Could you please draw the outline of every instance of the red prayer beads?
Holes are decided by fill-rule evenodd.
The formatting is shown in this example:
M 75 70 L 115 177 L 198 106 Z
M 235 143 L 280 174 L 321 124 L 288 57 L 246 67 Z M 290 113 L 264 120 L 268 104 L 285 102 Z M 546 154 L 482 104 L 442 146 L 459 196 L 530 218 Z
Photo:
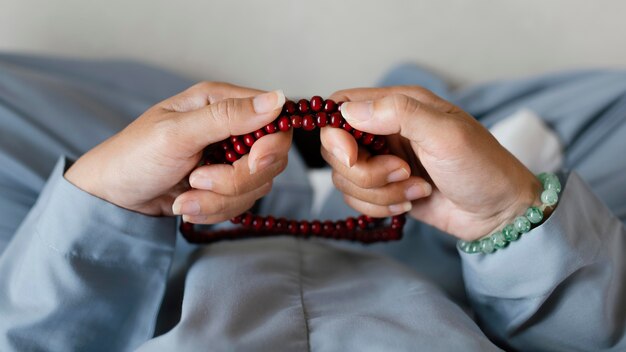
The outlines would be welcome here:
M 299 221 L 269 216 L 263 217 L 247 212 L 230 220 L 234 224 L 241 224 L 239 228 L 204 231 L 196 230 L 193 224 L 182 222 L 180 229 L 187 241 L 193 243 L 211 243 L 215 241 L 279 235 L 288 235 L 305 238 L 316 237 L 356 241 L 368 243 L 401 239 L 406 218 L 404 214 L 391 217 L 391 221 L 362 215 L 356 218 L 352 217 L 337 221 L 303 220 Z M 248 152 L 255 142 L 267 134 L 287 131 L 291 128 L 301 128 L 306 131 L 327 127 L 341 128 L 353 135 L 359 144 L 373 154 L 386 154 L 390 152 L 385 138 L 354 129 L 341 115 L 341 103 L 315 96 L 309 100 L 301 99 L 297 103 L 287 99 L 278 118 L 263 128 L 242 136 L 233 136 L 206 148 L 202 164 L 232 164 Z

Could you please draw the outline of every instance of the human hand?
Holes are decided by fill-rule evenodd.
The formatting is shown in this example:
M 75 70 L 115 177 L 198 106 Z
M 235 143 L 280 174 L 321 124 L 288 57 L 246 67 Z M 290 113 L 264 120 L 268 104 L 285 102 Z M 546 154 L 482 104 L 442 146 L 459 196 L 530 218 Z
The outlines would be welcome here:
M 423 88 L 414 86 L 400 86 L 391 88 L 369 89 L 353 89 L 336 92 L 330 98 L 336 101 L 347 101 L 342 106 L 342 115 L 356 129 L 379 135 L 386 135 L 392 155 L 371 156 L 364 149 L 360 149 L 351 135 L 342 129 L 321 129 L 322 154 L 333 169 L 333 182 L 344 194 L 345 201 L 356 210 L 371 216 L 382 217 L 408 212 L 415 218 L 466 241 L 471 241 L 492 233 L 525 212 L 528 206 L 540 204 L 538 196 L 542 186 L 534 175 L 512 155 L 475 119 L 457 107 Z
M 158 216 L 182 214 L 185 221 L 197 223 L 216 223 L 233 217 L 250 208 L 256 200 L 270 191 L 273 178 L 285 169 L 291 141 L 291 133 L 278 133 L 266 136 L 253 145 L 250 152 L 232 165 L 209 165 L 197 167 L 205 147 L 233 135 L 239 135 L 252 132 L 272 121 L 278 116 L 285 101 L 282 91 L 266 92 L 220 83 L 203 82 L 155 105 L 124 129 L 78 159 L 65 173 L 66 179 L 85 191 L 121 207 L 149 215 Z

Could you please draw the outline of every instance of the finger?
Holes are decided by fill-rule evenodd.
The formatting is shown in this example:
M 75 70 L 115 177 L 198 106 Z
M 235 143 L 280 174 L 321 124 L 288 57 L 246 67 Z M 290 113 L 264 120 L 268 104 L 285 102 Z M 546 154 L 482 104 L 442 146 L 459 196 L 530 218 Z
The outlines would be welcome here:
M 334 157 L 336 159 L 340 161 L 347 167 L 353 166 L 358 157 L 358 146 L 354 137 L 348 132 L 342 129 L 334 128 L 320 128 L 320 136 L 322 148 L 331 153 Z
M 373 156 L 363 149 L 359 149 L 358 158 L 353 167 L 346 167 L 344 163 L 335 157 L 322 147 L 321 153 L 326 162 L 333 168 L 334 172 L 338 173 L 359 187 L 367 189 L 382 187 L 388 183 L 402 181 L 408 179 L 410 175 L 410 167 L 406 161 L 394 155 L 381 155 Z
M 459 109 L 455 105 L 441 98 L 429 90 L 419 86 L 393 86 L 395 87 L 375 88 L 358 88 L 342 90 L 335 92 L 329 98 L 336 101 L 368 101 L 380 99 L 390 95 L 400 94 L 408 96 L 418 100 L 430 106 L 435 109 L 445 113 L 451 113 Z
M 199 167 L 192 172 L 189 177 L 190 186 L 196 189 L 211 191 L 215 193 L 227 196 L 235 196 L 242 195 L 260 187 L 265 184 L 271 181 L 286 168 L 287 164 L 287 154 L 278 156 L 271 164 L 257 166 L 259 168 L 255 174 L 251 174 L 248 165 L 249 154 L 236 161 L 233 165 L 222 164 L 208 165 Z
M 284 161 L 284 165 L 286 168 L 288 157 L 288 153 L 291 146 L 293 132 L 291 129 L 287 132 L 283 132 L 266 135 L 256 141 L 252 146 L 248 155 L 247 163 L 249 175 L 252 175 L 268 166 L 280 161 Z
M 387 217 L 401 214 L 407 212 L 411 210 L 411 202 L 404 202 L 387 206 L 378 205 L 363 201 L 356 198 L 348 195 L 344 195 L 344 201 L 351 207 L 357 211 L 363 214 L 373 217 Z
M 412 201 L 426 197 L 430 195 L 432 191 L 432 187 L 423 179 L 415 176 L 403 181 L 391 183 L 377 188 L 365 189 L 356 185 L 338 173 L 333 173 L 333 182 L 337 188 L 343 193 L 368 203 L 385 206 L 402 203 L 408 201 Z
M 272 184 L 269 182 L 262 186 L 247 193 L 239 196 L 225 196 L 210 191 L 198 190 L 191 190 L 180 195 L 176 198 L 173 204 L 172 208 L 174 215 L 182 215 L 195 218 L 195 223 L 208 223 L 215 220 L 222 221 L 244 212 L 254 205 L 255 201 L 269 193 L 271 189 Z M 204 217 L 205 221 L 196 221 Z
M 196 110 L 180 113 L 175 121 L 175 132 L 180 139 L 185 139 L 191 148 L 200 149 L 215 142 L 223 140 L 232 135 L 242 135 L 259 129 L 271 122 L 278 116 L 285 101 L 285 97 L 281 89 L 252 97 L 244 98 L 231 98 L 225 99 Z M 165 124 L 165 128 L 170 128 L 170 124 Z
M 345 119 L 355 128 L 367 132 L 382 135 L 399 134 L 408 139 L 419 144 L 430 138 L 437 140 L 443 138 L 454 138 L 454 132 L 459 129 L 458 119 L 453 115 L 443 113 L 420 101 L 402 94 L 394 94 L 374 101 L 354 102 L 347 102 L 342 105 L 342 113 Z
M 185 112 L 192 111 L 228 98 L 244 98 L 254 96 L 263 93 L 263 91 L 234 85 L 228 83 L 218 82 L 200 82 L 180 93 L 163 101 L 158 105 L 167 110 L 175 112 Z

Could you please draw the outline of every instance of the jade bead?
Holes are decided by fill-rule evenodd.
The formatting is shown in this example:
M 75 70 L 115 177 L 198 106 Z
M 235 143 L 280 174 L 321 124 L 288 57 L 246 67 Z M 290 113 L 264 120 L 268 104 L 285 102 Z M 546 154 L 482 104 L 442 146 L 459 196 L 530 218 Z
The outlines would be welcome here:
M 459 240 L 458 245 L 459 249 L 464 252 L 469 253 L 468 251 L 470 243 L 470 242 L 465 241 L 461 240 Z
M 546 180 L 543 185 L 544 189 L 547 190 L 553 190 L 557 193 L 561 193 L 561 186 L 560 182 L 556 176 L 555 177 L 546 179 Z
M 502 231 L 502 232 L 504 236 L 507 241 L 514 241 L 518 239 L 519 237 L 519 232 L 518 232 L 513 224 L 508 224 L 510 225 L 506 225 Z
M 480 242 L 476 241 L 472 241 L 468 246 L 467 249 L 467 253 L 477 253 L 481 251 L 481 249 Z
M 525 215 L 526 217 L 531 223 L 536 224 L 540 223 L 543 219 L 543 213 L 540 208 L 534 207 L 529 207 L 526 212 Z
M 493 253 L 495 250 L 494 244 L 490 238 L 486 238 L 480 241 L 480 248 L 482 252 L 486 254 Z
M 491 239 L 495 248 L 497 249 L 501 249 L 507 246 L 507 242 L 502 232 L 496 232 L 490 236 Z
M 514 222 L 515 229 L 521 234 L 530 231 L 531 228 L 531 224 L 529 220 L 524 216 L 520 216 L 515 219 Z
M 556 191 L 552 189 L 545 189 L 541 194 L 541 198 L 540 196 L 542 203 L 543 203 L 550 206 L 555 205 L 558 201 L 558 195 Z

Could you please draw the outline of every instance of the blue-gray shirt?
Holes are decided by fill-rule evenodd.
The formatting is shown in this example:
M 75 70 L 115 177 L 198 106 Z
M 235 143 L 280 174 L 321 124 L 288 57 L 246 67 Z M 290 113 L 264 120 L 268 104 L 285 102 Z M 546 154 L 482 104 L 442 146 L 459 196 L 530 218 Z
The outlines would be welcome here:
M 199 351 L 402 351 L 575 350 L 626 350 L 626 235 L 623 222 L 626 217 L 626 73 L 619 71 L 572 72 L 515 81 L 492 83 L 456 92 L 449 92 L 441 80 L 418 68 L 403 66 L 392 72 L 384 84 L 421 84 L 458 104 L 488 126 L 524 106 L 538 112 L 565 143 L 566 167 L 560 204 L 547 221 L 504 250 L 488 256 L 459 254 L 453 238 L 420 223 L 410 222 L 402 242 L 365 247 L 325 241 L 281 237 L 224 242 L 206 246 L 190 246 L 177 234 L 175 219 L 150 217 L 124 210 L 77 189 L 62 177 L 70 162 L 127 124 L 152 104 L 185 88 L 192 83 L 161 70 L 126 62 L 87 62 L 0 54 L 0 351 Z M 301 158 L 292 151 L 288 170 L 276 179 L 272 193 L 262 201 L 261 212 L 304 218 L 310 216 L 312 193 Z M 324 217 L 342 217 L 352 213 L 335 193 L 329 198 Z

